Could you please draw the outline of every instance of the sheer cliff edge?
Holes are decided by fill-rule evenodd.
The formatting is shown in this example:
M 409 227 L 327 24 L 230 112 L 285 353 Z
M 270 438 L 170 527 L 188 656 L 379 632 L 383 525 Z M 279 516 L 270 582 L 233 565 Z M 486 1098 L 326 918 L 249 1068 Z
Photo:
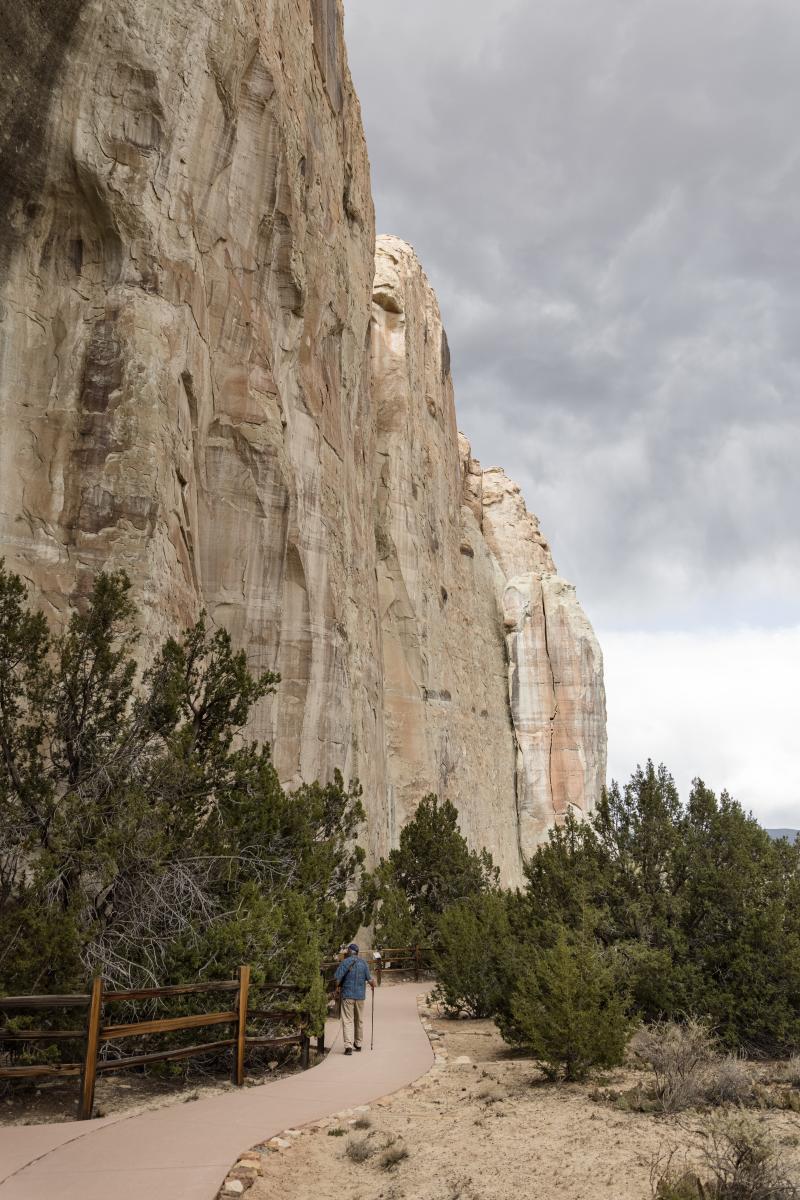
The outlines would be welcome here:
M 271 742 L 280 777 L 290 785 L 341 770 L 363 782 L 371 857 L 387 852 L 425 791 L 452 798 L 471 844 L 489 846 L 509 884 L 519 880 L 522 860 L 566 811 L 591 808 L 605 779 L 605 705 L 600 648 L 569 584 L 557 576 L 550 549 L 515 485 L 497 468 L 482 470 L 457 430 L 447 342 L 435 297 L 410 246 L 390 236 L 376 240 L 366 147 L 343 44 L 341 5 L 334 0 L 229 0 L 225 5 L 194 0 L 54 0 L 21 13 L 26 54 L 15 54 L 11 38 L 0 49 L 4 77 L 16 79 L 0 201 L 0 555 L 29 581 L 49 617 L 61 621 L 85 594 L 98 569 L 122 567 L 133 579 L 148 646 L 205 610 L 246 648 L 253 669 L 277 669 L 283 678 L 276 697 L 259 709 L 252 733 Z

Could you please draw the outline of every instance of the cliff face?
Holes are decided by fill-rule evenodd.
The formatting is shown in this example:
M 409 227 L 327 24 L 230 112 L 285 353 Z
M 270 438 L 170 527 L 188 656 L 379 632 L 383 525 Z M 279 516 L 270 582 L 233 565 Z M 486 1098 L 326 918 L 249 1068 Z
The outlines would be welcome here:
M 37 0 L 26 9 L 25 54 L 2 42 L 0 69 L 15 85 L 0 209 L 0 552 L 29 581 L 54 619 L 63 618 L 101 567 L 124 567 L 135 581 L 147 645 L 190 620 L 204 607 L 246 647 L 253 669 L 276 668 L 284 679 L 277 698 L 255 714 L 254 733 L 272 741 L 278 770 L 289 785 L 341 769 L 364 783 L 372 855 L 385 852 L 425 790 L 453 798 L 470 841 L 491 846 L 508 881 L 518 877 L 521 856 L 567 806 L 591 804 L 604 777 L 605 730 L 600 652 L 570 588 L 556 577 L 549 549 L 515 486 L 498 470 L 483 471 L 457 433 L 447 345 L 436 300 L 410 248 L 393 238 L 375 244 L 367 160 L 358 105 L 347 70 L 338 0 L 108 1 Z
M 410 247 L 394 238 L 378 239 L 371 344 L 379 478 L 375 510 L 383 668 L 390 830 L 395 836 L 423 794 L 432 791 L 452 799 L 461 810 L 463 830 L 476 845 L 487 844 L 508 878 L 519 872 L 515 787 L 515 754 L 510 730 L 505 648 L 494 561 L 473 510 L 464 505 L 465 477 L 459 450 L 447 346 L 436 299 Z
M 273 740 L 278 767 L 288 783 L 329 774 L 335 764 L 358 773 L 372 792 L 384 786 L 372 501 L 375 435 L 365 357 L 373 267 L 374 232 L 367 160 L 358 107 L 346 67 L 336 0 L 303 3 L 113 0 L 39 13 L 38 45 L 58 44 L 68 15 L 72 37 L 21 85 L 20 109 L 40 110 L 37 135 L 19 147 L 3 255 L 1 382 L 0 537 L 8 561 L 35 585 L 48 607 L 62 614 L 103 565 L 124 566 L 135 582 L 147 635 L 154 640 L 195 617 L 202 605 L 246 647 L 254 668 L 278 668 L 285 679 L 280 701 L 257 713 L 255 733 Z M 356 738 L 369 753 L 353 759 Z
M 425 791 L 451 798 L 461 811 L 462 827 L 475 845 L 487 844 L 508 880 L 518 877 L 521 855 L 529 854 L 567 809 L 585 810 L 598 795 L 605 780 L 605 705 L 600 648 L 569 584 L 557 577 L 550 550 L 518 488 L 498 467 L 483 471 L 457 429 L 447 341 L 435 296 L 411 248 L 396 238 L 380 237 L 377 244 L 371 346 L 379 476 L 375 515 L 381 626 L 390 831 L 394 837 Z

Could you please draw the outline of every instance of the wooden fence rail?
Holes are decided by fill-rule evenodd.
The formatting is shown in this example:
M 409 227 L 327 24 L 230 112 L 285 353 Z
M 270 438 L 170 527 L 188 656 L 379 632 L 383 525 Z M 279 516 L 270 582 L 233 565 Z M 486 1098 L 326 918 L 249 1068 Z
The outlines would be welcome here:
M 413 972 L 415 982 L 419 980 L 421 972 L 430 967 L 431 948 L 415 945 L 408 947 L 380 947 L 374 952 L 378 955 L 373 962 L 377 982 L 380 987 L 384 973 L 394 971 Z
M 413 972 L 415 981 L 419 980 L 421 972 L 430 968 L 432 948 L 423 946 L 412 946 L 395 948 L 378 948 L 374 951 L 370 964 L 379 987 L 384 973 L 394 971 Z M 333 992 L 335 988 L 334 973 L 341 960 L 333 960 L 322 964 L 321 971 L 327 992 Z
M 85 1010 L 84 1028 L 73 1030 L 17 1030 L 0 1026 L 0 1043 L 84 1041 L 84 1053 L 81 1061 L 20 1066 L 0 1066 L 0 1079 L 80 1076 L 79 1120 L 91 1118 L 97 1073 L 183 1059 L 225 1049 L 233 1050 L 232 1080 L 236 1086 L 244 1085 L 246 1050 L 251 1046 L 280 1048 L 293 1045 L 299 1046 L 302 1068 L 308 1068 L 310 1059 L 309 1016 L 307 1012 L 275 1008 L 257 1009 L 249 1007 L 250 965 L 242 965 L 236 979 L 124 991 L 104 990 L 102 979 L 94 979 L 89 994 L 30 996 L 0 996 L 0 1011 L 23 1012 L 80 1007 Z M 104 1007 L 109 1004 L 207 993 L 232 993 L 232 1006 L 222 1011 L 123 1023 L 103 1023 Z M 136 1036 L 140 1037 L 219 1025 L 231 1026 L 231 1036 L 199 1044 L 113 1058 L 100 1058 L 101 1044 Z M 275 1037 L 248 1034 L 247 1027 L 251 1020 L 281 1020 L 298 1025 L 291 1034 Z M 305 995 L 307 990 L 293 985 L 268 983 L 259 986 L 260 991 Z M 317 1038 L 317 1050 L 324 1051 L 323 1036 Z

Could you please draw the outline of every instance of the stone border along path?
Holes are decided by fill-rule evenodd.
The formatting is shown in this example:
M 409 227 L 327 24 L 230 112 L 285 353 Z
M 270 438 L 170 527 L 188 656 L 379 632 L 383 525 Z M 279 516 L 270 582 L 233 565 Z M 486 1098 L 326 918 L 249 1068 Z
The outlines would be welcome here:
M 375 1050 L 345 1058 L 337 1024 L 329 1026 L 330 1050 L 318 1066 L 274 1082 L 194 1102 L 180 1103 L 127 1118 L 123 1116 L 54 1125 L 0 1127 L 0 1200 L 203 1200 L 212 1200 L 223 1187 L 226 1198 L 241 1194 L 260 1170 L 261 1151 L 285 1148 L 303 1127 L 335 1114 L 344 1117 L 343 1108 L 367 1105 L 404 1087 L 432 1069 L 441 1070 L 445 1055 L 433 1052 L 418 1010 L 419 983 L 389 985 L 376 991 Z M 240 1155 L 242 1145 L 259 1147 L 250 1154 Z M 370 1021 L 368 997 L 367 1033 Z
M 353 1107 L 342 1109 L 332 1115 L 312 1122 L 301 1128 L 287 1128 L 263 1144 L 242 1153 L 228 1174 L 218 1196 L 218 1200 L 234 1200 L 250 1188 L 259 1176 L 264 1176 L 271 1155 L 291 1150 L 305 1132 L 325 1131 L 337 1126 L 346 1128 L 355 1125 L 358 1118 L 369 1111 L 370 1104 L 362 1104 Z M 429 1018 L 431 1014 L 426 994 L 417 994 L 417 1005 L 420 1022 L 428 1037 L 433 1054 L 434 1065 L 424 1074 L 411 1081 L 405 1086 L 379 1098 L 374 1102 L 381 1107 L 387 1107 L 407 1091 L 412 1092 L 441 1076 L 449 1057 L 444 1045 L 444 1035 L 433 1030 Z M 453 1061 L 459 1064 L 471 1063 L 469 1056 L 462 1056 Z M 418 990 L 419 984 L 414 984 L 414 989 Z

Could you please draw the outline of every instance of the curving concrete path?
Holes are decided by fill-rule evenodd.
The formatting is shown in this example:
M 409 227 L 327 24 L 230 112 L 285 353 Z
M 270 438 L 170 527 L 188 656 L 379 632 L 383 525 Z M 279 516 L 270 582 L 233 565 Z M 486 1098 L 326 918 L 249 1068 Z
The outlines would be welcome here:
M 433 1063 L 433 1051 L 419 1020 L 416 999 L 424 986 L 412 982 L 376 990 L 375 1048 L 345 1058 L 337 1025 L 329 1027 L 331 1049 L 319 1066 L 273 1083 L 149 1112 L 140 1115 L 52 1125 L 0 1128 L 0 1200 L 195 1200 L 212 1200 L 239 1152 L 288 1128 L 300 1126 L 348 1107 L 368 1103 L 397 1090 L 425 1073 Z

